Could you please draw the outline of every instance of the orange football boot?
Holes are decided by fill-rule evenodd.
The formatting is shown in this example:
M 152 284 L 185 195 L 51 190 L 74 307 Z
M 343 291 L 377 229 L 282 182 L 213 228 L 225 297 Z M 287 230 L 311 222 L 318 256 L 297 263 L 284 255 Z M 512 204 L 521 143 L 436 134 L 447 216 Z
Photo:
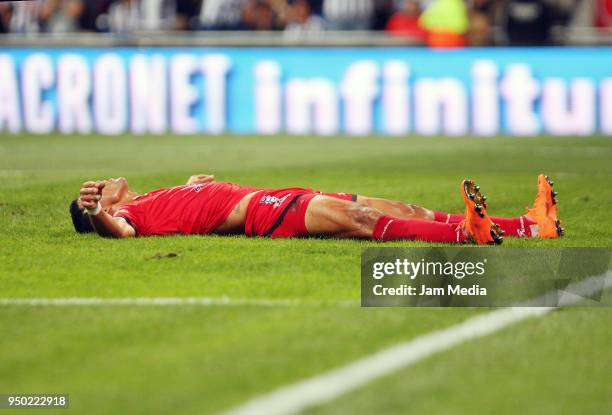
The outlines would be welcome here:
M 565 232 L 557 215 L 557 193 L 553 188 L 554 182 L 547 176 L 540 174 L 538 177 L 538 191 L 532 208 L 527 208 L 527 214 L 538 224 L 538 233 L 537 237 L 542 239 L 557 238 L 563 236 Z
M 467 242 L 478 244 L 501 244 L 503 241 L 503 230 L 497 225 L 492 222 L 486 211 L 487 206 L 486 197 L 480 191 L 480 187 L 471 180 L 464 180 L 461 184 L 461 192 L 466 206 L 465 219 L 461 222 L 460 226 L 467 234 Z

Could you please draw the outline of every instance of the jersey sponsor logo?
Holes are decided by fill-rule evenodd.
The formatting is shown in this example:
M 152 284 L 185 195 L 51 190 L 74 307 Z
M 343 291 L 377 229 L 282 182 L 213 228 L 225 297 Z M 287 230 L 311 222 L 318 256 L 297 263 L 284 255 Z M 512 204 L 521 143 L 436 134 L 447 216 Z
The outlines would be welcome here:
M 272 208 L 277 208 L 282 205 L 285 200 L 291 196 L 291 192 L 283 197 L 279 198 L 275 196 L 268 195 L 264 195 L 260 200 L 260 204 L 273 205 Z

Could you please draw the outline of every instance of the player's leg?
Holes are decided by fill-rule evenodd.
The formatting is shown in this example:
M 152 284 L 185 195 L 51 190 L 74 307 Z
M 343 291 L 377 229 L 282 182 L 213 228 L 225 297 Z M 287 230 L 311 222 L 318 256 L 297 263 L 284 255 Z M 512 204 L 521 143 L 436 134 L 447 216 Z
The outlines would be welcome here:
M 369 207 L 378 210 L 386 215 L 404 219 L 434 220 L 435 216 L 434 211 L 412 204 L 394 200 L 347 193 L 333 193 L 316 191 L 319 195 L 327 196 L 338 199 L 356 202 L 361 205 Z
M 305 225 L 309 235 L 318 236 L 331 236 L 339 238 L 358 238 L 371 239 L 376 224 L 379 219 L 384 216 L 382 212 L 359 204 L 351 201 L 336 198 L 329 196 L 319 195 L 312 198 L 305 212 Z
M 429 220 L 449 224 L 459 224 L 465 220 L 465 214 L 455 214 L 444 212 L 431 210 L 420 206 L 404 202 L 355 194 L 353 200 L 362 205 L 376 209 L 386 215 L 404 219 L 412 219 Z M 528 215 L 510 218 L 491 216 L 491 220 L 501 228 L 506 236 L 517 237 L 529 237 L 538 235 L 537 228 L 535 229 L 536 221 Z M 336 198 L 349 200 L 350 194 L 340 193 L 324 193 L 322 194 Z
M 439 222 L 450 224 L 457 224 L 461 222 L 465 219 L 465 215 L 431 210 L 420 206 L 408 203 L 380 198 L 375 198 L 366 196 L 358 195 L 356 199 L 357 203 L 377 209 L 387 215 L 407 219 L 413 219 L 432 220 Z M 491 216 L 491 220 L 502 228 L 506 236 L 519 237 L 527 237 L 536 236 L 537 232 L 533 226 L 537 222 L 528 215 L 521 216 L 512 218 Z
M 448 224 L 425 220 L 397 218 L 385 215 L 379 210 L 353 202 L 326 196 L 316 196 L 310 200 L 305 215 L 305 226 L 309 235 L 321 235 L 339 238 L 361 238 L 385 241 L 402 240 L 417 240 L 433 242 L 439 242 L 460 243 L 468 240 L 478 243 L 501 242 L 501 239 L 494 241 L 491 236 L 483 237 L 483 232 L 489 233 L 493 225 L 487 218 L 476 218 L 461 224 Z M 478 215 L 474 212 L 470 217 Z M 468 230 L 467 225 L 472 226 Z
M 379 210 L 386 215 L 392 216 L 405 219 L 413 219 L 430 220 L 450 224 L 458 224 L 465 219 L 465 214 L 453 214 L 445 212 L 430 210 L 420 206 L 408 203 L 380 198 L 375 198 L 361 195 L 357 195 L 356 202 L 365 206 L 371 207 Z M 491 220 L 502 228 L 506 236 L 521 237 L 528 237 L 537 235 L 537 231 L 533 227 L 537 222 L 527 215 L 511 218 L 491 216 Z
M 305 221 L 307 231 L 311 235 L 329 236 L 337 238 L 357 238 L 387 241 L 398 240 L 419 240 L 435 242 L 461 242 L 465 240 L 458 231 L 459 226 L 439 223 L 432 221 L 393 218 L 385 215 L 376 209 L 353 202 L 326 196 L 317 196 L 311 200 L 306 212 Z
M 356 202 L 364 206 L 367 206 L 376 209 L 389 216 L 393 216 L 399 218 L 408 219 L 435 220 L 435 212 L 426 208 L 416 205 L 399 201 L 391 200 L 382 198 L 370 197 L 361 195 L 357 195 Z

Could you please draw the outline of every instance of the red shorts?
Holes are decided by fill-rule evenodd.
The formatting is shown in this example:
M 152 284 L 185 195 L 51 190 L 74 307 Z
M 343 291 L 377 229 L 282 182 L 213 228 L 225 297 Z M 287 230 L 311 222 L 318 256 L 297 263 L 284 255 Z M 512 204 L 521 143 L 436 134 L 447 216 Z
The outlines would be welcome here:
M 302 237 L 308 234 L 305 224 L 305 215 L 309 204 L 315 196 L 322 195 L 349 201 L 356 201 L 356 195 L 344 193 L 326 193 L 304 188 L 289 188 L 276 190 L 264 190 L 257 193 L 251 199 L 247 208 L 245 231 L 246 236 L 264 236 L 275 238 Z

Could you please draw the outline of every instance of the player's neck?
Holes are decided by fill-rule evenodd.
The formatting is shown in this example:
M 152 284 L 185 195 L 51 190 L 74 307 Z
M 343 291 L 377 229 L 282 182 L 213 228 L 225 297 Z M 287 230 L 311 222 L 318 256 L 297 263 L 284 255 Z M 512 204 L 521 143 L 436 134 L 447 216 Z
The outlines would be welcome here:
M 115 209 L 119 209 L 125 205 L 130 203 L 137 199 L 137 198 L 141 196 L 141 195 L 135 192 L 129 191 L 127 191 L 120 201 L 114 205 Z

